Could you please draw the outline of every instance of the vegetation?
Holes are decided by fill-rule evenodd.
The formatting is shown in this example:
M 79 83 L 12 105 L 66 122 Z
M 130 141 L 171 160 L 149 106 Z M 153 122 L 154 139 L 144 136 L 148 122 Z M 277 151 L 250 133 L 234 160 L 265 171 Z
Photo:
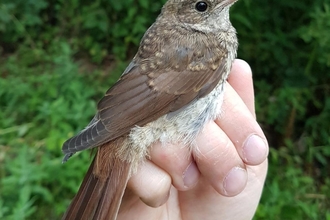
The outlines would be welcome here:
M 61 164 L 62 154 L 60 150 L 61 145 L 65 140 L 87 124 L 95 112 L 95 103 L 118 77 L 134 54 L 142 35 L 155 18 L 165 0 L 155 2 L 150 0 L 127 0 L 123 1 L 101 0 L 88 1 L 78 0 L 1 0 L 0 7 L 0 219 L 58 219 L 64 211 L 78 187 L 82 177 L 89 164 L 90 157 L 88 152 L 78 154 L 76 159 L 67 164 Z M 330 56 L 330 0 L 304 2 L 296 0 L 245 0 L 239 2 L 233 7 L 231 19 L 238 32 L 240 43 L 238 56 L 248 61 L 254 72 L 257 114 L 271 146 L 269 172 L 262 199 L 254 219 L 330 219 Z

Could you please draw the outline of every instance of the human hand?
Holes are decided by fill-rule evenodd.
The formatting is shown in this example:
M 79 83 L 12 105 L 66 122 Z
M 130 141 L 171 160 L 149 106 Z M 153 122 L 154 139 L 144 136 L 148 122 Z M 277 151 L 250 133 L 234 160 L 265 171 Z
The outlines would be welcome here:
M 119 213 L 118 219 L 164 219 L 175 220 L 186 219 L 190 220 L 197 219 L 242 219 L 246 220 L 252 218 L 258 205 L 267 171 L 267 165 L 268 145 L 265 137 L 255 118 L 253 85 L 251 69 L 243 60 L 235 60 L 225 91 L 222 113 L 218 119 L 207 124 L 204 129 L 198 136 L 196 141 L 197 149 L 190 153 L 187 147 L 176 144 L 163 146 L 156 144 L 151 148 L 150 159 L 143 163 L 136 174 L 129 180 Z

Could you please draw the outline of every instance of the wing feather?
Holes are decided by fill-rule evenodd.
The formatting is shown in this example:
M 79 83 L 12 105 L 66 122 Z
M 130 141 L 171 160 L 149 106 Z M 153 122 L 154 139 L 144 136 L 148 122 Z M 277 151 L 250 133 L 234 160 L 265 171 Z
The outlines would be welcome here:
M 98 104 L 98 112 L 86 129 L 64 143 L 62 150 L 66 155 L 64 160 L 68 159 L 71 155 L 78 151 L 99 146 L 107 142 L 129 133 L 130 129 L 135 126 L 143 126 L 152 121 L 162 116 L 180 109 L 197 99 L 203 97 L 213 90 L 220 80 L 224 80 L 227 69 L 226 49 L 213 50 L 217 52 L 212 55 L 212 50 L 205 49 L 201 51 L 193 44 L 189 46 L 185 46 L 186 50 L 180 50 L 175 53 L 169 48 L 163 45 L 166 60 L 173 61 L 175 65 L 161 62 L 157 59 L 155 50 L 148 58 L 143 59 L 135 58 L 115 85 L 108 90 L 105 95 Z M 163 47 L 155 47 L 159 50 Z M 166 46 L 170 47 L 171 43 Z

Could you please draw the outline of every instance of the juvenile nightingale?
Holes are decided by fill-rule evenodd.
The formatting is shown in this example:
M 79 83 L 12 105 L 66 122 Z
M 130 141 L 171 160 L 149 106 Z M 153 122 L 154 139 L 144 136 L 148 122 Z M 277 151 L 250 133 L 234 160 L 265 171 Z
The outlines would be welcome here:
M 194 141 L 196 136 L 207 122 L 216 118 L 220 114 L 225 81 L 231 69 L 232 63 L 236 56 L 237 44 L 236 32 L 229 20 L 229 8 L 237 0 L 168 0 L 154 24 L 147 30 L 142 39 L 137 53 L 120 78 L 106 93 L 98 104 L 98 110 L 95 116 L 85 129 L 65 142 L 62 149 L 65 155 L 64 162 L 75 153 L 82 150 L 98 147 L 96 155 L 82 183 L 78 192 L 63 218 L 71 220 L 78 219 L 116 219 L 126 185 L 129 178 L 135 172 L 140 163 L 144 161 L 148 154 L 149 146 L 158 141 L 164 144 L 182 142 L 194 152 Z

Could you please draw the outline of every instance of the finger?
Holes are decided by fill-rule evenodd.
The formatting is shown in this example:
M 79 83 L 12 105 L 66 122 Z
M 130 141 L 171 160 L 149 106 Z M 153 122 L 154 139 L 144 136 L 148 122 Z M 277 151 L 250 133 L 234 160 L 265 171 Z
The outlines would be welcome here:
M 222 196 L 214 192 L 214 188 L 210 186 L 205 178 L 201 178 L 196 187 L 192 191 L 195 193 L 187 192 L 180 193 L 180 202 L 180 208 L 183 210 L 194 210 L 192 211 L 182 212 L 182 219 L 205 219 L 205 213 L 216 216 L 211 219 L 228 219 L 241 220 L 252 219 L 259 202 L 267 172 L 267 159 L 263 163 L 257 166 L 247 166 L 248 178 L 247 184 L 242 192 L 233 197 Z
M 196 145 L 197 149 L 193 151 L 194 158 L 201 173 L 218 193 L 227 196 L 235 196 L 243 190 L 246 184 L 247 176 L 244 163 L 239 156 L 233 144 L 224 132 L 219 127 L 216 123 L 213 121 L 205 125 L 204 130 L 196 137 Z
M 152 162 L 168 173 L 171 177 L 173 186 L 179 190 L 184 191 L 190 189 L 196 185 L 198 181 L 200 174 L 197 167 L 195 163 L 192 159 L 191 153 L 188 147 L 183 145 L 182 143 L 174 144 L 169 144 L 163 145 L 158 142 L 152 146 L 150 153 L 150 157 Z
M 229 83 L 241 98 L 252 114 L 255 117 L 254 93 L 252 76 L 252 72 L 250 66 L 244 60 L 236 59 L 233 64 L 231 72 L 229 76 L 228 81 Z
M 139 169 L 129 180 L 127 186 L 134 194 L 138 197 L 147 205 L 153 207 L 158 207 L 166 202 L 168 198 L 171 185 L 171 178 L 169 174 L 160 168 L 150 161 L 146 160 L 139 168 Z
M 266 158 L 268 154 L 268 146 L 267 141 L 262 130 L 251 113 L 245 104 L 232 87 L 226 83 L 224 100 L 221 114 L 215 121 L 220 127 L 227 135 L 235 146 L 240 156 L 245 163 L 251 165 L 257 165 L 263 162 Z

